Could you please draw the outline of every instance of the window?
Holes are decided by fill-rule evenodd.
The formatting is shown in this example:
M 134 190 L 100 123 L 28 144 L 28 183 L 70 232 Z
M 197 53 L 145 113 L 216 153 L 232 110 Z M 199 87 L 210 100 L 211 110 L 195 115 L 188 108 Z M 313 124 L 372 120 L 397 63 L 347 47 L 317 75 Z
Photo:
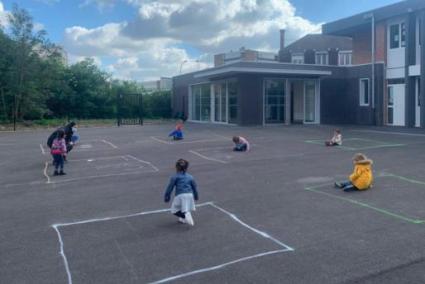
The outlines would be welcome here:
M 404 22 L 398 24 L 394 24 L 390 26 L 389 37 L 389 43 L 390 49 L 395 49 L 406 46 L 406 26 Z
M 265 122 L 268 123 L 283 123 L 285 120 L 285 89 L 286 83 L 285 79 L 265 79 L 265 102 L 264 106 Z
M 291 63 L 292 62 L 294 64 L 304 64 L 304 55 L 300 54 L 295 54 L 297 55 L 292 55 Z
M 369 106 L 370 99 L 370 95 L 369 80 L 368 78 L 364 79 L 360 79 L 360 101 L 360 106 Z
M 228 99 L 228 115 L 229 113 L 228 122 L 231 123 L 238 123 L 238 90 L 239 86 L 237 81 L 228 81 L 227 85 Z
M 401 23 L 401 47 L 405 47 L 406 45 L 406 27 L 405 23 Z
M 318 65 L 328 65 L 328 53 L 326 52 L 321 52 L 319 53 L 320 52 L 316 53 L 315 58 L 315 63 Z
M 339 55 L 339 65 L 342 66 L 352 65 L 352 52 L 350 51 L 340 51 L 338 57 Z
M 198 121 L 209 121 L 211 113 L 210 114 L 211 108 L 210 93 L 210 84 L 204 84 L 200 85 L 195 85 L 191 87 L 191 108 L 192 106 L 191 115 L 191 119 Z
M 399 48 L 399 44 L 400 40 L 399 35 L 399 25 L 397 24 L 395 25 L 391 25 L 390 28 L 390 48 L 392 49 Z
M 388 114 L 387 121 L 388 119 L 388 124 L 393 124 L 394 122 L 394 87 L 392 86 L 388 86 L 387 92 L 388 98 Z

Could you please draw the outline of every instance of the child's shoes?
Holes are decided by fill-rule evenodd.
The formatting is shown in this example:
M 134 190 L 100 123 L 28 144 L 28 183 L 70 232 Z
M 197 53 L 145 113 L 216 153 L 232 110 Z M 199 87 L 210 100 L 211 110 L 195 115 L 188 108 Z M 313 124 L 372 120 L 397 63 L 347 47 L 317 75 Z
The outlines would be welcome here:
M 194 226 L 194 222 L 190 212 L 186 212 L 185 215 L 185 219 L 188 224 L 192 226 Z
M 178 222 L 184 224 L 186 223 L 186 220 L 183 218 L 178 218 Z
M 61 172 L 60 170 L 59 175 L 66 175 L 66 173 L 62 171 Z
M 343 188 L 342 184 L 339 182 L 335 182 L 334 185 L 336 188 Z
M 54 171 L 54 174 L 52 175 L 57 176 L 59 175 L 59 172 L 58 171 Z

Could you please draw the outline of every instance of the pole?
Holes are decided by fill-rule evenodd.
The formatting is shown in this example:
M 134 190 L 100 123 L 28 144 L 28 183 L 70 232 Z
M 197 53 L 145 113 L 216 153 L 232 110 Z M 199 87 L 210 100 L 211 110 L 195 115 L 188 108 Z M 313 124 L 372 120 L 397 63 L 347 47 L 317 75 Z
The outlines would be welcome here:
M 372 78 L 371 82 L 372 94 L 372 107 L 374 111 L 375 109 L 375 60 L 376 62 L 375 55 L 375 18 L 373 13 L 372 16 L 371 21 L 372 21 L 371 25 L 372 31 L 371 30 L 372 41 L 371 45 L 372 51 L 371 50 L 372 72 Z
M 14 100 L 13 115 L 13 128 L 15 132 L 16 130 L 16 121 L 17 113 L 16 104 L 17 106 L 16 97 L 16 93 L 14 96 Z

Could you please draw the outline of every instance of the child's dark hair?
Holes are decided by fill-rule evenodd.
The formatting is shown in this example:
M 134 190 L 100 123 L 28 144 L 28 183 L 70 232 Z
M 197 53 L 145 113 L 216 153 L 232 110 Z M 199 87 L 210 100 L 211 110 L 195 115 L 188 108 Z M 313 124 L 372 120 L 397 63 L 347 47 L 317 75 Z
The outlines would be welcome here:
M 183 172 L 184 174 L 187 170 L 189 166 L 189 162 L 188 161 L 183 159 L 179 159 L 178 161 L 177 159 L 176 166 L 176 170 L 179 172 Z
M 341 133 L 340 129 L 335 129 L 335 132 L 339 134 Z
M 58 130 L 57 134 L 57 138 L 59 139 L 63 139 L 65 135 L 65 132 L 62 130 Z
M 233 142 L 235 143 L 239 143 L 240 139 L 238 136 L 234 136 L 232 139 Z

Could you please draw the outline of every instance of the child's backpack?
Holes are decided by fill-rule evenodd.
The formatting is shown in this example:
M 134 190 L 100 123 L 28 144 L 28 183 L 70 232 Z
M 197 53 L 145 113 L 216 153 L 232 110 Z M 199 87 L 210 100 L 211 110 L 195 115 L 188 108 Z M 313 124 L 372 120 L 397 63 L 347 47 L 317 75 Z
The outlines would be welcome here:
M 51 150 L 51 154 L 55 155 L 62 154 L 62 141 L 58 139 L 54 139 L 52 145 Z

